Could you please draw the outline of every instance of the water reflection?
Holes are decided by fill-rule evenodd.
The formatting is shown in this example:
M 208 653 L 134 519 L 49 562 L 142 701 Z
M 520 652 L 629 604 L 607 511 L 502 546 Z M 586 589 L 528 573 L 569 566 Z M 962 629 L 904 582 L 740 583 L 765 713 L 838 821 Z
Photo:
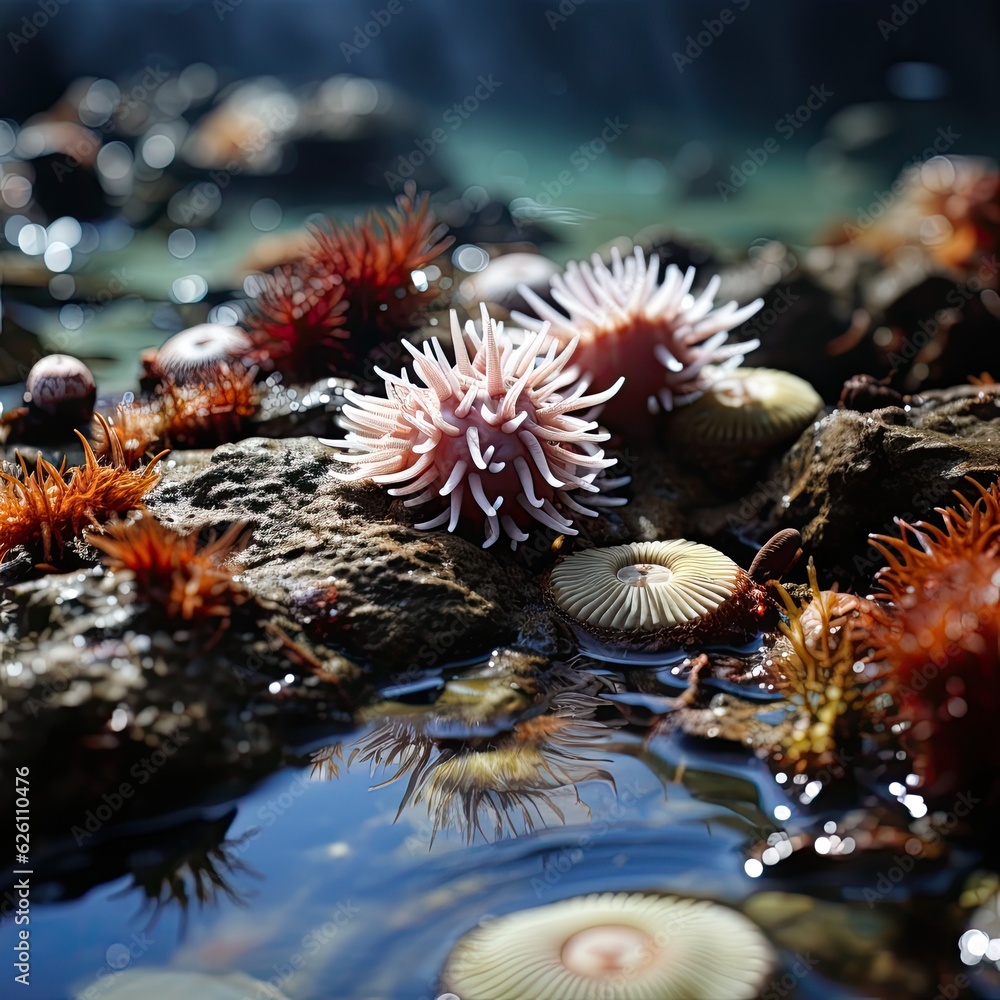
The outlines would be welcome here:
M 599 765 L 608 761 L 592 755 L 608 742 L 621 719 L 597 719 L 598 711 L 609 708 L 609 702 L 588 691 L 565 689 L 552 693 L 541 706 L 535 706 L 504 728 L 467 722 L 468 707 L 422 714 L 385 717 L 350 746 L 346 765 L 368 764 L 373 777 L 387 775 L 372 788 L 380 789 L 407 778 L 396 819 L 410 806 L 425 805 L 430 825 L 429 848 L 439 831 L 452 829 L 462 833 L 469 844 L 478 837 L 490 842 L 566 822 L 565 806 L 580 806 L 589 818 L 589 810 L 577 786 L 584 781 L 604 781 L 614 788 L 614 777 Z M 313 754 L 313 774 L 330 779 L 338 777 L 345 753 L 338 743 Z
M 217 820 L 195 823 L 172 831 L 154 844 L 143 846 L 136 845 L 128 852 L 129 884 L 109 898 L 114 899 L 138 895 L 141 901 L 136 919 L 145 918 L 147 930 L 158 923 L 165 910 L 175 904 L 180 912 L 180 937 L 186 934 L 189 913 L 193 904 L 202 909 L 218 906 L 223 900 L 239 905 L 246 905 L 252 893 L 246 883 L 261 876 L 240 858 L 248 844 L 256 838 L 258 831 L 251 830 L 232 840 L 225 836 L 238 812 L 233 809 Z

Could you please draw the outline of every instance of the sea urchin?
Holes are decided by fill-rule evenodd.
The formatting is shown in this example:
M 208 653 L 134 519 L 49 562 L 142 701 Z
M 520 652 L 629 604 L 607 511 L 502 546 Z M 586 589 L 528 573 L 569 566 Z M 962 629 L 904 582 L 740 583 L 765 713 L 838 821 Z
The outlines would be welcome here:
M 338 473 L 345 480 L 369 479 L 392 487 L 390 495 L 406 497 L 405 506 L 446 502 L 446 509 L 416 527 L 428 529 L 445 525 L 453 532 L 462 519 L 485 526 L 485 548 L 497 541 L 503 528 L 513 547 L 529 538 L 525 529 L 535 521 L 564 534 L 577 534 L 571 515 L 597 516 L 597 511 L 574 500 L 572 492 L 601 493 L 595 478 L 613 463 L 598 444 L 610 436 L 596 425 L 569 413 L 607 402 L 621 386 L 621 379 L 601 393 L 584 397 L 582 385 L 565 397 L 558 391 L 574 381 L 574 373 L 565 371 L 575 347 L 575 340 L 562 348 L 540 331 L 516 346 L 482 306 L 482 337 L 470 320 L 464 335 L 452 310 L 451 331 L 456 363 L 449 363 L 436 337 L 423 344 L 423 352 L 404 341 L 422 385 L 414 384 L 405 370 L 400 377 L 375 369 L 386 383 L 387 399 L 346 391 L 349 404 L 344 406 L 345 439 L 328 443 L 345 451 L 341 459 L 356 466 L 352 473 Z M 591 497 L 594 507 L 625 502 L 605 497 Z

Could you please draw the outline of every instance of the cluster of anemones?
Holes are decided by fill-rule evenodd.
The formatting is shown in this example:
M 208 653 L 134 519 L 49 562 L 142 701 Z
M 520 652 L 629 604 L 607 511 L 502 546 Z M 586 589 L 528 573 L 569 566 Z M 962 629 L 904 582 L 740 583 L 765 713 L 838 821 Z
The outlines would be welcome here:
M 563 344 L 575 343 L 572 361 L 582 377 L 600 393 L 625 372 L 627 389 L 609 402 L 602 416 L 608 427 L 632 435 L 649 429 L 653 414 L 696 399 L 719 373 L 737 366 L 758 341 L 727 345 L 728 334 L 763 306 L 761 298 L 739 309 L 734 301 L 715 309 L 714 298 L 721 280 L 715 275 L 697 296 L 690 294 L 696 275 L 693 267 L 682 273 L 674 264 L 667 267 L 662 282 L 659 278 L 659 260 L 654 255 L 648 261 L 639 247 L 624 260 L 614 248 L 610 268 L 595 253 L 591 263 L 571 263 L 564 274 L 552 279 L 552 297 L 567 313 L 559 312 L 524 285 L 519 288 L 537 316 L 513 313 L 515 320 L 531 330 L 545 329 Z
M 427 195 L 417 196 L 410 186 L 385 212 L 374 210 L 351 225 L 328 221 L 314 229 L 311 248 L 303 255 L 263 276 L 248 322 L 254 346 L 252 358 L 265 371 L 277 369 L 293 379 L 317 378 L 329 371 L 356 361 L 382 340 L 417 326 L 422 309 L 438 294 L 425 283 L 418 287 L 412 276 L 440 254 L 450 243 L 431 213 Z
M 462 520 L 484 526 L 487 548 L 505 534 L 513 547 L 529 538 L 526 529 L 536 523 L 565 534 L 576 534 L 574 515 L 597 516 L 595 507 L 624 502 L 601 495 L 601 472 L 614 464 L 599 445 L 610 435 L 572 412 L 605 403 L 621 387 L 622 379 L 602 392 L 587 396 L 581 385 L 564 395 L 562 391 L 577 380 L 567 369 L 576 342 L 563 346 L 540 331 L 516 344 L 482 306 L 482 334 L 470 320 L 463 333 L 454 310 L 450 326 L 455 361 L 451 364 L 436 337 L 426 342 L 421 350 L 406 342 L 419 384 L 405 370 L 398 376 L 376 369 L 386 384 L 385 398 L 347 391 L 343 422 L 349 432 L 343 440 L 328 443 L 344 451 L 340 458 L 355 467 L 351 473 L 337 473 L 345 480 L 369 479 L 386 486 L 409 507 L 428 505 L 438 510 L 417 528 L 456 528 Z M 589 495 L 590 507 L 581 502 L 581 494 Z
M 16 547 L 23 546 L 44 564 L 50 566 L 64 559 L 66 545 L 89 528 L 98 527 L 111 516 L 140 508 L 144 497 L 160 479 L 154 467 L 162 455 L 155 456 L 142 468 L 132 469 L 116 439 L 109 434 L 109 464 L 100 463 L 86 439 L 77 432 L 84 450 L 84 463 L 71 469 L 57 468 L 40 456 L 34 471 L 30 473 L 20 455 L 21 477 L 0 471 L 0 560 Z
M 913 755 L 925 796 L 940 798 L 962 790 L 995 791 L 996 774 L 1000 768 L 1000 751 L 983 735 L 990 731 L 1000 711 L 1000 483 L 987 489 L 976 483 L 979 494 L 974 501 L 960 496 L 958 507 L 939 509 L 943 525 L 899 523 L 901 537 L 873 536 L 873 542 L 888 564 L 878 577 L 883 597 L 892 603 L 891 620 L 872 632 L 877 657 L 891 668 L 892 688 L 902 719 L 909 725 L 903 737 Z
M 94 437 L 98 452 L 103 455 L 109 453 L 112 437 L 116 440 L 130 466 L 155 449 L 211 447 L 242 437 L 247 419 L 256 411 L 258 395 L 254 382 L 255 370 L 220 361 L 208 380 L 189 384 L 180 384 L 169 378 L 162 380 L 150 398 L 139 402 L 129 401 L 119 404 L 114 413 L 95 426 Z

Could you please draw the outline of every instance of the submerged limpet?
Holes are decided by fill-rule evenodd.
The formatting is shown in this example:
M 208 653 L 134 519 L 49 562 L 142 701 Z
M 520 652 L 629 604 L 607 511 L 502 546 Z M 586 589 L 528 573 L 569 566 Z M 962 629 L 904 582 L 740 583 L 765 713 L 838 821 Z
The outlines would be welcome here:
M 756 997 L 777 961 L 776 953 L 757 926 L 736 911 L 709 901 L 649 894 L 608 892 L 569 899 L 491 919 L 465 935 L 452 950 L 443 973 L 442 987 L 474 1000 L 624 1000 L 643 996 L 660 1000 L 747 1000 Z
M 697 640 L 721 642 L 747 640 L 757 633 L 774 608 L 763 588 L 732 560 L 714 548 L 684 538 L 581 550 L 562 559 L 549 573 L 546 589 L 557 607 L 583 629 L 604 640 L 649 648 L 670 648 Z
M 169 380 L 177 385 L 215 381 L 224 370 L 245 358 L 252 346 L 251 340 L 241 328 L 214 323 L 207 323 L 194 326 L 175 334 L 160 347 L 155 356 L 156 365 Z

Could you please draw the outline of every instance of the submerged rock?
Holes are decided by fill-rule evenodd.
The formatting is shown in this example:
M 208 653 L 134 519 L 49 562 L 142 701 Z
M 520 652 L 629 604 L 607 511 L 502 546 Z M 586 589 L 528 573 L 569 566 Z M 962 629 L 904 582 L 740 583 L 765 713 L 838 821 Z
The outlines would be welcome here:
M 410 513 L 380 487 L 339 482 L 333 475 L 336 453 L 312 438 L 284 440 L 252 439 L 218 448 L 206 467 L 170 470 L 148 504 L 161 519 L 190 527 L 246 521 L 252 538 L 242 555 L 243 578 L 253 594 L 287 608 L 310 635 L 367 663 L 383 674 L 480 656 L 499 645 L 516 640 L 530 647 L 532 638 L 520 634 L 527 610 L 541 600 L 526 571 L 505 551 L 487 551 L 455 534 L 414 529 Z

